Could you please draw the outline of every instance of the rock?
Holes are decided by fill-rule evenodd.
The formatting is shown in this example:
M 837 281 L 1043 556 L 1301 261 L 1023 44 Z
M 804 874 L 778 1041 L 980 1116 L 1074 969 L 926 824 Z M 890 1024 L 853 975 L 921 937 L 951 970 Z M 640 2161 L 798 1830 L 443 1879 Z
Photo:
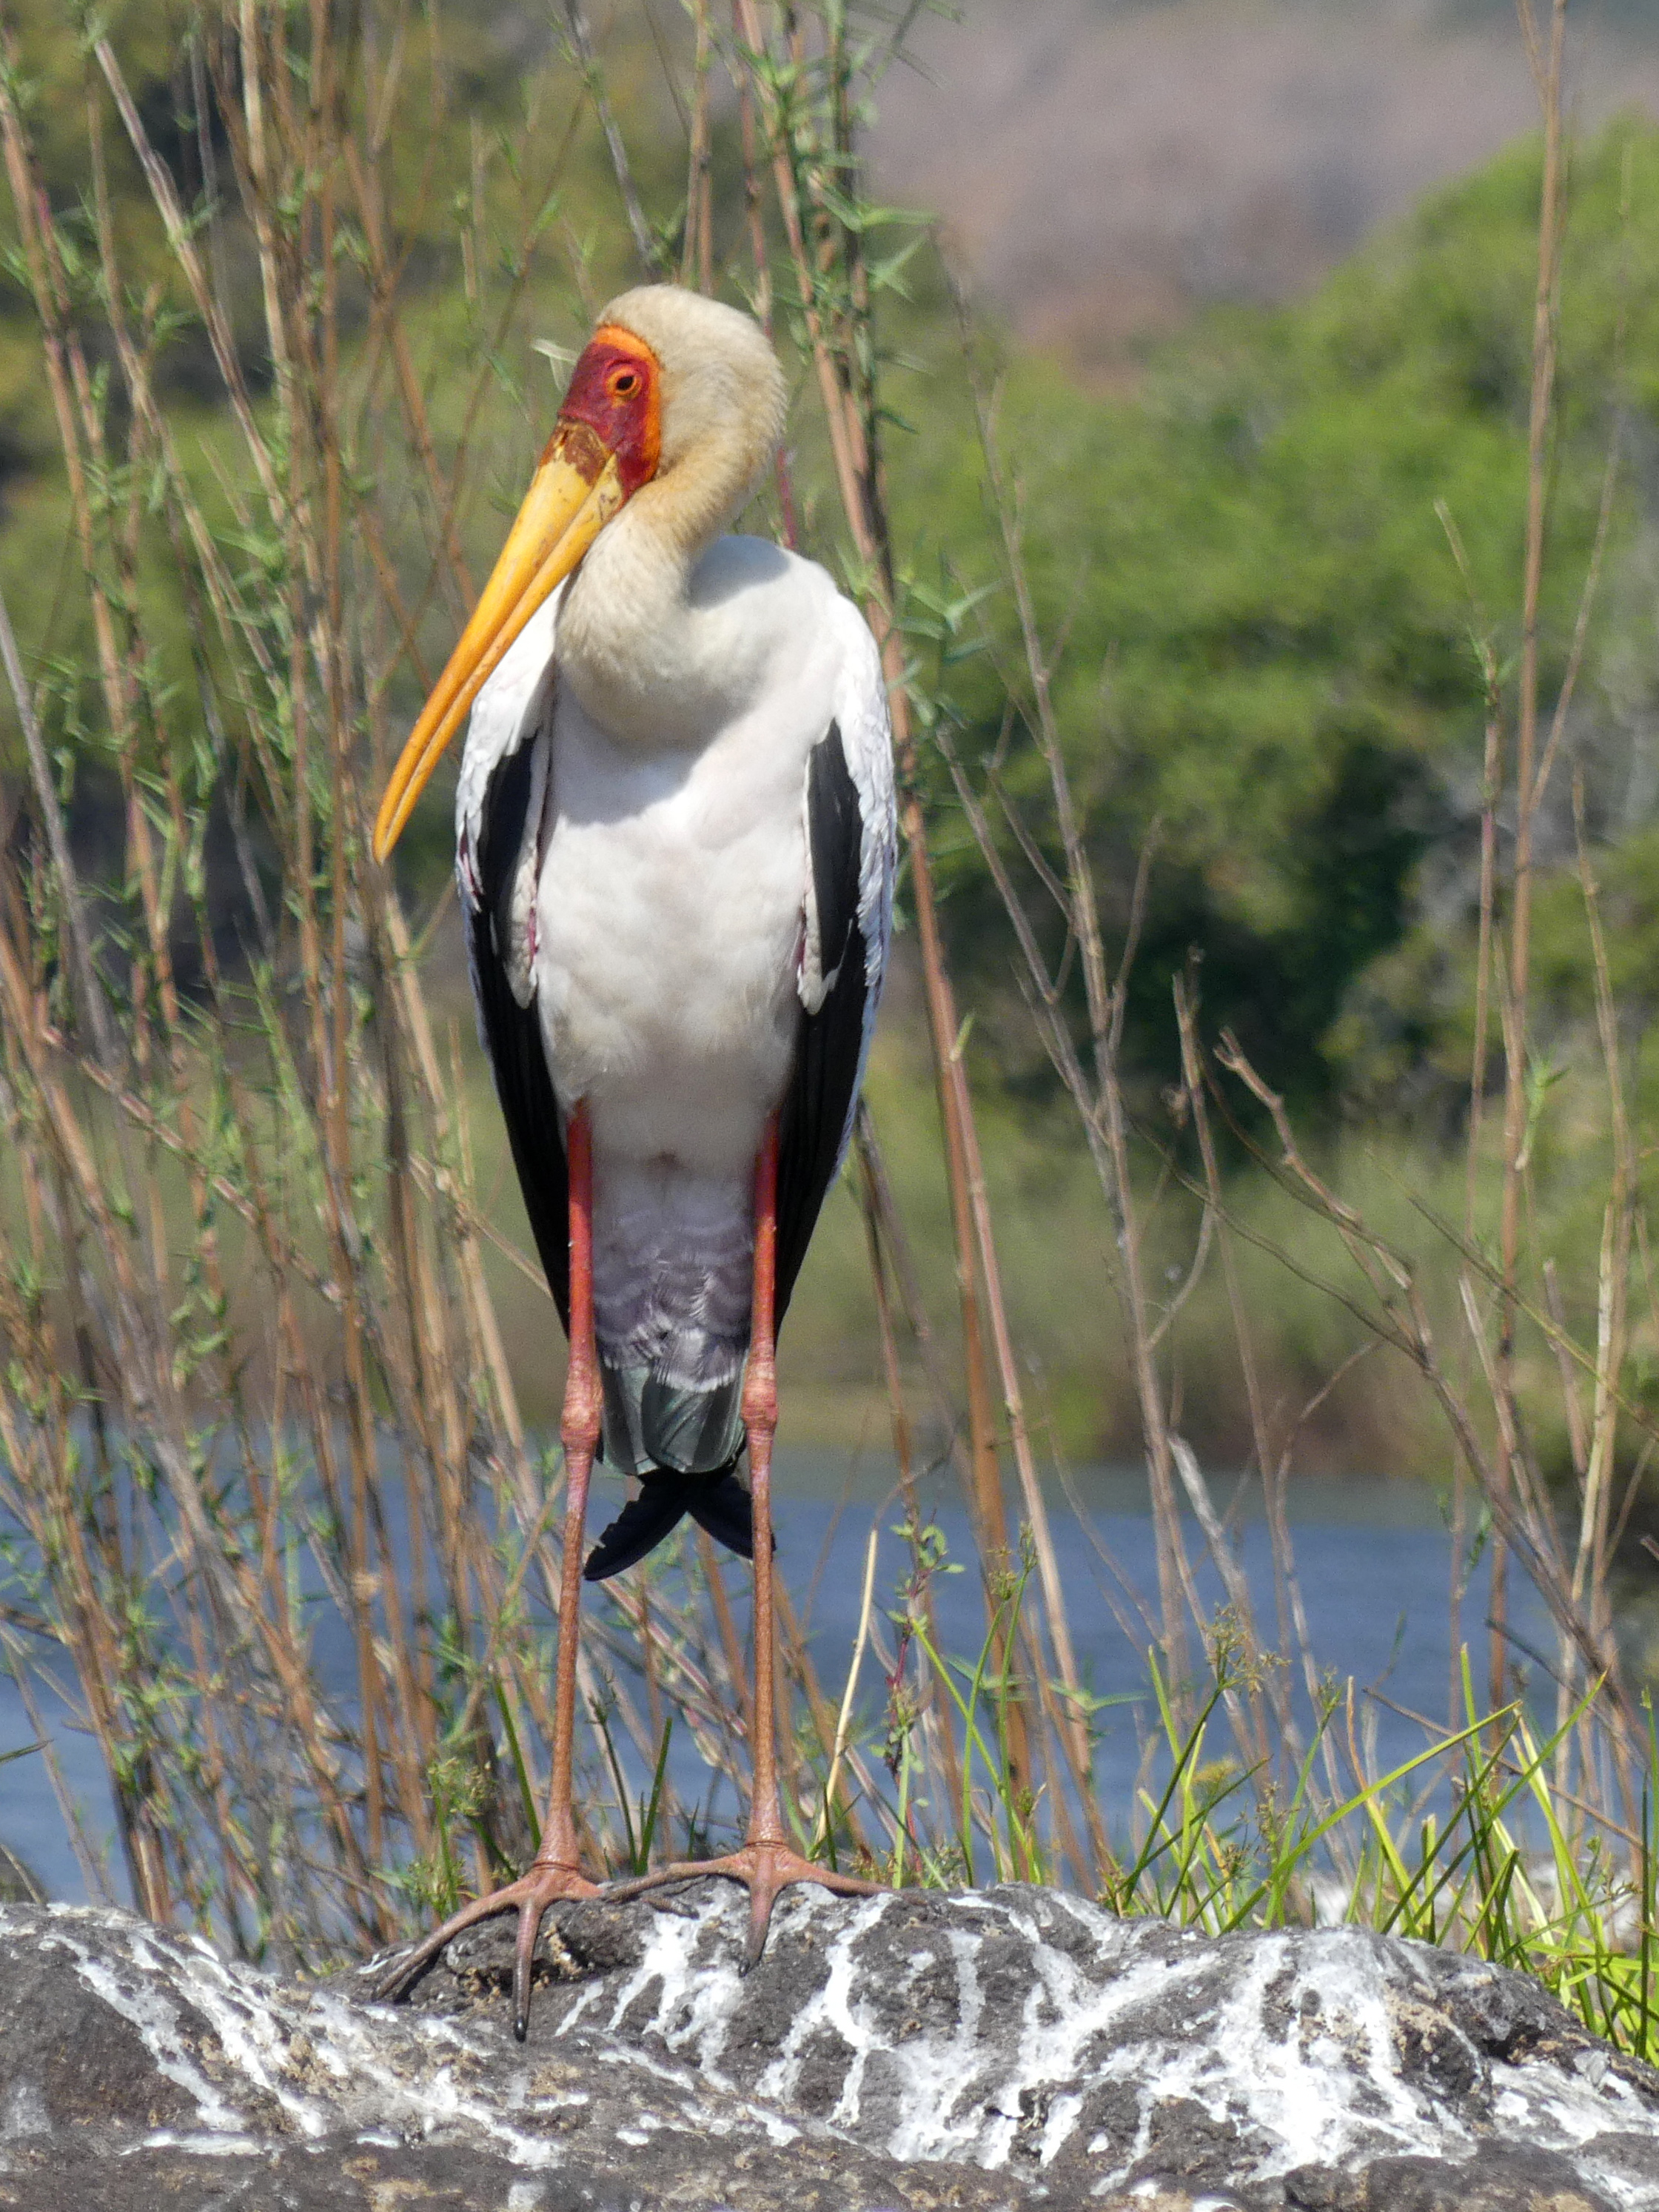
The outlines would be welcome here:
M 596 1899 L 558 1908 L 544 1937 L 529 2042 L 517 2045 L 507 2021 L 511 1923 L 489 1923 L 457 1942 L 399 2009 L 366 2002 L 372 1968 L 324 1983 L 279 1983 L 118 1911 L 0 1907 L 0 2212 L 1659 2212 L 1659 2075 L 1599 2044 L 1527 1977 L 1352 1929 L 1212 1939 L 1156 1921 L 1122 1921 L 1064 1893 L 1021 1887 L 845 1902 L 800 1889 L 785 1895 L 762 1965 L 739 1974 L 745 1901 L 729 1887 L 705 1881 L 617 1906 Z

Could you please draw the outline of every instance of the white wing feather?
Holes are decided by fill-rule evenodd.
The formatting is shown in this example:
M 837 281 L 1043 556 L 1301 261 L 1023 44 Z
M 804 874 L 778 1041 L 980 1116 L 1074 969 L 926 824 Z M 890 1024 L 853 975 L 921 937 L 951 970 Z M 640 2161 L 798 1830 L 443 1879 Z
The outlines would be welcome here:
M 564 587 L 562 583 L 532 615 L 476 699 L 471 713 L 455 796 L 458 884 L 469 908 L 476 912 L 482 895 L 475 866 L 483 827 L 483 811 L 491 779 L 503 761 L 545 724 L 553 664 L 555 626 Z
M 534 779 L 507 903 L 507 942 L 496 946 L 515 1000 L 527 1009 L 535 996 L 535 916 L 539 830 L 550 763 L 555 629 L 562 584 L 534 613 L 482 690 L 471 709 L 456 794 L 456 872 L 460 896 L 470 912 L 477 913 L 483 893 L 477 864 L 489 784 L 497 769 L 527 741 L 540 740 L 532 769 Z
M 836 712 L 848 768 L 858 793 L 861 822 L 860 924 L 866 951 L 866 1050 L 872 1029 L 890 943 L 893 892 L 896 865 L 896 789 L 890 722 L 885 681 L 874 638 L 860 614 L 842 599 L 837 602 L 846 640 Z
M 850 1137 L 876 1025 L 891 935 L 891 916 L 896 862 L 896 807 L 890 723 L 884 678 L 874 638 L 858 609 L 839 594 L 833 602 L 842 653 L 833 711 L 848 771 L 856 792 L 860 825 L 860 884 L 857 918 L 865 951 L 863 1022 L 858 1069 L 839 1150 L 843 1157 Z M 836 975 L 823 974 L 812 866 L 812 844 L 810 828 L 805 839 L 807 876 L 803 951 L 797 988 L 808 1014 L 818 1012 Z

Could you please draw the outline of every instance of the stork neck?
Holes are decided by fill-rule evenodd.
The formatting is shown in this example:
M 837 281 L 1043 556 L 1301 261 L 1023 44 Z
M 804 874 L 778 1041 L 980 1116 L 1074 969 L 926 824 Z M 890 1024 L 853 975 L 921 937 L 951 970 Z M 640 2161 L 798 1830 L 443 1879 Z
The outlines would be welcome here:
M 563 596 L 556 649 L 561 682 L 568 683 L 586 714 L 613 738 L 655 745 L 696 743 L 711 733 L 747 700 L 760 676 L 768 641 L 755 635 L 734 641 L 731 625 L 698 591 L 698 568 L 753 481 L 755 458 L 737 438 L 709 438 L 637 494 L 600 532 Z

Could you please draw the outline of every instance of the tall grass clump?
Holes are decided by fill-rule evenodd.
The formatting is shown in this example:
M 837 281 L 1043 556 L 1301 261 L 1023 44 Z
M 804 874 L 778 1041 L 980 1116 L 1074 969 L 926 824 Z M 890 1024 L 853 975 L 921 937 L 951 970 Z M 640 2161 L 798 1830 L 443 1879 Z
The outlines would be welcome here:
M 1168 1755 L 1162 1788 L 1144 1793 L 1141 1841 L 1104 1883 L 1112 1898 L 1229 1928 L 1329 1911 L 1534 1968 L 1615 2040 L 1651 2052 L 1653 1729 L 1645 1692 L 1620 1642 L 1614 1604 L 1621 1540 L 1639 1503 L 1656 1432 L 1642 1379 L 1655 1322 L 1632 1091 L 1642 1012 L 1618 1006 L 1585 793 L 1589 750 L 1573 722 L 1620 495 L 1626 416 L 1621 322 L 1601 372 L 1605 449 L 1599 515 L 1566 636 L 1547 634 L 1543 613 L 1561 402 L 1557 368 L 1571 198 L 1563 90 L 1568 7 L 1520 5 L 1542 118 L 1521 549 L 1513 611 L 1489 613 L 1474 586 L 1455 509 L 1438 503 L 1449 556 L 1466 581 L 1469 663 L 1485 714 L 1461 1212 L 1407 1188 L 1409 1234 L 1385 1231 L 1340 1187 L 1361 1148 L 1306 1132 L 1231 1032 L 1207 1030 L 1196 963 L 1170 977 L 1170 1022 L 1182 1073 L 1158 1117 L 1124 1071 L 1124 1017 L 1158 839 L 1145 847 L 1125 927 L 1109 941 L 1074 761 L 1054 704 L 1060 662 L 1036 617 L 1019 481 L 1000 439 L 997 383 L 959 299 L 1010 625 L 987 638 L 1010 702 L 994 751 L 975 759 L 942 717 L 938 744 L 1011 928 L 1025 1010 L 1081 1129 L 1114 1231 L 1117 1287 L 1144 1437 L 1159 1560 L 1152 1652 Z M 1345 1376 L 1339 1368 L 1299 1407 L 1273 1403 L 1264 1388 L 1261 1317 L 1242 1291 L 1244 1257 L 1316 1287 L 1358 1325 L 1361 1340 L 1437 1421 L 1449 1465 L 1454 1668 L 1444 1723 L 1427 1719 L 1421 1756 L 1379 1775 L 1354 1723 L 1354 1692 L 1319 1678 L 1310 1646 L 1285 1498 L 1300 1430 Z M 1583 1279 L 1581 1243 L 1563 1249 L 1539 1165 L 1559 1067 L 1536 1016 L 1532 939 L 1545 823 L 1559 836 L 1564 814 L 1594 998 L 1593 1050 L 1575 1088 L 1573 1146 L 1593 1145 L 1601 1173 L 1601 1232 Z M 1262 1623 L 1181 1420 L 1181 1311 L 1204 1276 L 1219 1274 L 1274 1559 L 1276 1619 Z M 1295 1204 L 1304 1224 L 1290 1243 L 1267 1238 L 1239 1194 L 1251 1170 Z M 1543 1600 L 1553 1641 L 1542 1653 L 1517 1637 L 1510 1597 L 1517 1569 Z M 1195 1569 L 1208 1559 L 1227 1594 L 1225 1622 L 1205 1624 Z M 1156 1287 L 1146 1255 L 1167 1256 L 1173 1212 L 1187 1255 Z M 1483 1553 L 1490 1568 L 1484 1622 L 1463 1618 Z M 1486 1643 L 1478 1693 L 1464 1637 L 1479 1626 Z M 1547 1455 L 1555 1431 L 1571 1444 L 1565 1480 Z
M 683 198 L 629 156 L 617 102 L 640 54 L 601 55 L 574 8 L 528 77 L 498 66 L 471 15 L 181 9 L 158 57 L 153 19 L 66 25 L 48 8 L 9 15 L 0 46 L 0 118 L 15 229 L 9 270 L 35 321 L 55 448 L 32 494 L 58 574 L 8 580 L 0 637 L 19 728 L 0 914 L 0 1037 L 8 1144 L 3 1484 L 6 1658 L 30 1712 L 67 1711 L 95 1738 L 111 1782 L 126 1888 L 143 1911 L 214 1927 L 240 1950 L 309 1959 L 374 1941 L 522 1856 L 541 1790 L 556 1597 L 556 1464 L 520 1419 L 497 1304 L 502 1268 L 535 1273 L 481 1209 L 458 1042 L 428 1003 L 419 954 L 441 921 L 368 864 L 364 827 L 401 727 L 471 600 L 495 520 L 542 440 L 550 389 L 537 348 L 578 339 L 605 291 L 641 273 L 734 286 L 793 354 L 841 520 L 826 532 L 885 641 L 903 757 L 914 761 L 881 477 L 871 304 L 890 276 L 868 259 L 850 152 L 857 82 L 878 62 L 838 16 L 782 34 L 750 10 L 718 29 L 701 13 L 684 61 L 689 133 Z M 670 1589 L 639 1579 L 592 1624 L 581 1681 L 593 1856 L 622 1865 L 702 1815 L 678 1801 L 665 1754 L 676 1729 L 717 1775 L 741 1765 L 744 1655 L 726 1587 L 706 1553 Z M 905 814 L 959 1227 L 971 1410 L 963 1457 L 986 1532 L 987 1606 L 1006 1680 L 1017 1611 L 999 1594 L 1007 1544 L 975 1246 L 972 1137 L 918 803 Z M 797 1645 L 794 1782 L 847 1852 L 881 1856 L 848 1792 L 870 1790 L 866 1748 L 842 1737 L 836 1788 L 825 1790 L 836 1717 Z M 1005 1699 L 1009 1777 L 1029 1796 L 1056 1761 L 1086 1804 L 1086 1737 L 1047 1690 L 1046 1723 Z M 872 1249 L 902 1304 L 902 1237 L 866 1131 Z M 791 532 L 799 493 L 786 471 L 774 491 L 775 526 Z M 76 1824 L 89 1885 L 106 1879 Z
M 1528 20 L 1546 122 L 1520 650 L 1515 667 L 1470 615 L 1489 706 L 1466 1209 L 1424 1232 L 1454 1256 L 1449 1311 L 1425 1291 L 1421 1258 L 1368 1222 L 1323 1173 L 1280 1097 L 1231 1038 L 1211 1035 L 1195 980 L 1171 997 L 1182 1077 L 1164 1123 L 1147 1115 L 1122 1069 L 1149 846 L 1125 930 L 1110 930 L 1054 702 L 1054 647 L 1042 634 L 1026 574 L 1020 488 L 999 441 L 996 394 L 964 307 L 963 352 L 1017 650 L 985 626 L 982 596 L 896 537 L 886 491 L 893 338 L 931 248 L 914 220 L 872 204 L 860 175 L 861 113 L 905 30 L 828 0 L 812 9 L 693 1 L 663 49 L 559 10 L 544 49 L 496 52 L 489 18 L 241 1 L 63 21 L 44 3 L 0 11 L 0 125 L 11 203 L 9 277 L 27 303 L 51 432 L 27 501 L 32 565 L 3 568 L 0 642 L 17 742 L 8 757 L 0 860 L 0 1644 L 54 1778 L 94 1893 L 114 1879 L 82 1832 L 50 1746 L 65 1716 L 96 1743 L 110 1781 L 125 1888 L 156 1919 L 192 1923 L 247 1955 L 313 1966 L 383 1942 L 529 1852 L 544 1784 L 558 1588 L 557 1451 L 522 1416 L 501 1317 L 532 1266 L 494 1218 L 465 1053 L 441 962 L 447 896 L 436 818 L 395 879 L 369 863 L 366 826 L 403 731 L 472 599 L 544 434 L 553 393 L 541 356 L 562 360 L 621 283 L 682 281 L 748 303 L 778 344 L 796 386 L 795 436 L 765 497 L 765 526 L 827 561 L 864 607 L 882 647 L 902 781 L 905 892 L 955 1264 L 950 1324 L 928 1310 L 875 1118 L 861 1115 L 848 1170 L 860 1204 L 896 1468 L 902 1585 L 880 1600 L 877 1529 L 851 1671 L 839 1686 L 791 1631 L 785 1736 L 790 1814 L 805 1843 L 898 1881 L 1065 1880 L 1126 1911 L 1160 1911 L 1219 1929 L 1346 1916 L 1523 1963 L 1609 2034 L 1650 2049 L 1652 1735 L 1615 1633 L 1613 1580 L 1632 1436 L 1634 1255 L 1646 1248 L 1592 849 L 1580 841 L 1606 1097 L 1607 1205 L 1595 1285 L 1564 1286 L 1529 1231 L 1528 839 L 1552 776 L 1571 772 L 1570 711 L 1596 576 L 1552 700 L 1539 635 L 1565 203 L 1560 83 L 1565 8 Z M 1156 1589 L 1123 1590 L 1158 1721 L 1134 1806 L 1103 1806 L 1097 1728 L 1061 1588 L 1042 1429 L 1011 1318 L 973 1091 L 990 1073 L 952 983 L 935 872 L 941 836 L 969 837 L 1000 902 L 1031 1018 L 1087 1152 L 1120 1291 L 1156 1532 Z M 1302 1426 L 1269 1399 L 1243 1283 L 1239 1159 L 1314 1224 L 1319 1291 L 1358 1318 L 1442 1424 L 1453 1479 L 1459 1589 L 1483 1534 L 1494 1569 L 1491 1664 L 1450 1684 L 1418 1758 L 1382 1771 L 1351 1686 L 1314 1661 L 1285 1505 Z M 699 1753 L 711 1789 L 746 1769 L 742 1606 L 706 1547 L 638 1574 L 594 1607 L 579 1704 L 585 1847 L 629 1872 L 696 1842 L 715 1802 L 687 1789 L 682 1752 Z M 1259 1616 L 1177 1393 L 1183 1307 L 1218 1274 L 1276 1576 L 1274 1620 Z M 1550 1711 L 1518 1684 L 1504 1595 L 1515 1571 L 1532 1577 L 1555 1630 Z M 1529 1360 L 1547 1353 L 1575 1442 L 1565 1520 L 1528 1440 Z M 1006 702 L 1001 744 L 975 757 L 952 703 L 953 670 L 991 656 Z M 940 1639 L 939 1579 L 959 1565 L 982 1601 L 980 1649 Z M 960 1483 L 974 1555 L 947 1558 L 921 1479 L 944 1467 Z M 1153 1285 L 1157 1209 L 1184 1208 L 1185 1262 L 1169 1295 Z M 1490 1026 L 1504 1071 L 1502 1114 L 1486 1099 Z

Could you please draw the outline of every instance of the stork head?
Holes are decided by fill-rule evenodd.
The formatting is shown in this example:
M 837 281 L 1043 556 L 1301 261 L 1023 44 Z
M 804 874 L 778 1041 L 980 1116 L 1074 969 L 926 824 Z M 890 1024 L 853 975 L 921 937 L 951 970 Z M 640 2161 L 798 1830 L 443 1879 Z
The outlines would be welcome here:
M 785 383 L 768 340 L 750 317 L 697 294 L 661 284 L 634 289 L 612 301 L 575 366 L 556 422 L 501 553 L 459 642 L 413 730 L 390 780 L 375 825 L 373 852 L 382 861 L 392 848 L 441 755 L 484 684 L 536 610 L 575 568 L 603 528 L 625 503 L 647 489 L 663 537 L 687 554 L 717 532 L 749 493 L 782 435 Z

